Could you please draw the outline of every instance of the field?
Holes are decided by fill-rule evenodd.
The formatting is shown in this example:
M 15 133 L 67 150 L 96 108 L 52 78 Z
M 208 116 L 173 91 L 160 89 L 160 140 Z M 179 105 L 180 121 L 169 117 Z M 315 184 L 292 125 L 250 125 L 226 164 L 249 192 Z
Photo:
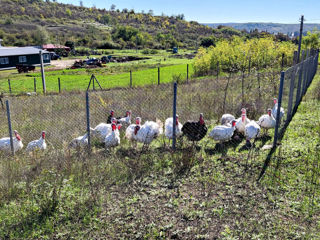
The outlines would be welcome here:
M 138 86 L 154 84 L 158 84 L 158 67 L 160 67 L 160 83 L 166 83 L 171 82 L 175 79 L 185 80 L 187 75 L 187 64 L 190 64 L 189 69 L 189 77 L 193 75 L 192 60 L 184 58 L 185 54 L 191 54 L 190 51 L 181 51 L 181 57 L 164 51 L 160 51 L 153 55 L 145 54 L 131 50 L 125 50 L 121 51 L 111 51 L 110 54 L 117 56 L 131 56 L 144 57 L 149 59 L 122 63 L 108 63 L 103 68 L 89 69 L 76 69 L 54 70 L 54 66 L 45 68 L 46 84 L 48 92 L 58 92 L 58 77 L 61 81 L 61 88 L 63 91 L 78 90 L 83 90 L 87 89 L 91 75 L 95 75 L 104 89 L 119 87 L 126 87 L 130 85 L 130 71 L 132 71 L 132 86 Z M 34 92 L 34 77 L 37 81 L 37 91 L 41 92 L 42 86 L 41 74 L 38 68 L 38 72 L 26 74 L 18 74 L 16 70 L 4 71 L 0 71 L 0 92 L 9 92 L 8 79 L 11 79 L 11 85 L 12 93 L 16 94 L 24 92 Z M 90 57 L 101 57 L 101 55 Z M 79 57 L 84 59 L 86 57 Z
M 244 146 L 244 142 L 227 144 L 222 150 L 212 139 L 206 138 L 194 148 L 185 140 L 178 140 L 178 151 L 172 152 L 165 146 L 162 138 L 154 142 L 148 151 L 143 151 L 140 144 L 136 149 L 123 139 L 120 147 L 108 152 L 94 146 L 91 157 L 84 153 L 68 153 L 66 146 L 69 140 L 85 131 L 85 101 L 83 93 L 30 97 L 10 98 L 14 128 L 18 129 L 25 143 L 38 137 L 42 129 L 48 130 L 49 152 L 33 157 L 19 152 L 14 159 L 1 156 L 0 170 L 1 174 L 0 238 L 17 239 L 21 238 L 36 239 L 105 239 L 191 239 L 318 239 L 320 230 L 319 179 L 319 106 L 320 75 L 317 75 L 312 86 L 298 110 L 264 178 L 260 183 L 256 181 L 267 152 L 262 150 L 262 146 L 270 143 L 271 137 L 262 138 L 256 142 L 256 147 L 249 152 Z M 178 112 L 182 122 L 198 117 L 199 112 L 203 112 L 210 131 L 224 111 L 238 115 L 241 107 L 239 77 L 231 78 L 224 109 L 224 90 L 228 79 L 205 79 L 178 86 Z M 145 119 L 165 118 L 171 114 L 172 96 L 171 84 L 90 93 L 92 125 L 104 121 L 110 108 L 114 108 L 119 115 L 130 107 L 133 113 Z M 256 119 L 272 102 L 274 87 L 270 78 L 266 75 L 260 93 L 254 80 L 247 80 L 245 85 L 246 95 L 245 102 L 250 118 Z M 1 135 L 7 135 L 6 126 L 1 125 Z M 1 111 L 1 123 L 6 121 L 5 114 Z

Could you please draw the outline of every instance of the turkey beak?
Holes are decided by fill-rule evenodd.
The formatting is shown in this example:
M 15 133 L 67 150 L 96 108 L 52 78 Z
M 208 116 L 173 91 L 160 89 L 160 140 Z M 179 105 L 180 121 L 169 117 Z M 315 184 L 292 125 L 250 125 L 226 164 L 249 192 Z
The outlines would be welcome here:
M 115 129 L 116 131 L 116 126 L 113 122 L 112 127 L 113 132 Z
M 244 122 L 246 117 L 246 115 L 244 114 L 242 114 L 242 122 Z
M 236 121 L 232 121 L 232 127 L 235 127 L 236 123 Z
M 45 139 L 45 132 L 43 130 L 42 134 L 42 138 Z
M 118 126 L 118 130 L 120 130 L 122 126 L 120 123 Z

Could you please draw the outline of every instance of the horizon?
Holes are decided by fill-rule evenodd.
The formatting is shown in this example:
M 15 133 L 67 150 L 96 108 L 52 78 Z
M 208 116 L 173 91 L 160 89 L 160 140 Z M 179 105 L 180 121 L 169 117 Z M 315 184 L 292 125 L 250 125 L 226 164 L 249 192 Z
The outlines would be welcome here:
M 173 2 L 169 0 L 163 0 L 161 3 L 157 1 L 150 1 L 142 0 L 138 1 L 122 0 L 115 1 L 97 0 L 83 0 L 83 6 L 87 7 L 91 7 L 95 6 L 96 8 L 109 10 L 111 5 L 115 4 L 117 9 L 121 10 L 125 8 L 135 10 L 135 12 L 140 12 L 144 11 L 146 13 L 151 9 L 157 17 L 163 14 L 168 16 L 182 14 L 184 15 L 187 21 L 196 21 L 200 23 L 269 23 L 292 24 L 299 24 L 300 16 L 304 15 L 306 24 L 320 24 L 320 17 L 317 9 L 320 9 L 320 1 L 314 0 L 309 0 L 308 3 L 301 3 L 301 1 L 295 0 L 288 0 L 278 1 L 276 0 L 262 1 L 257 2 L 253 0 L 247 0 L 240 3 L 235 0 L 229 0 L 227 4 L 218 1 L 202 0 L 201 4 L 194 0 L 185 0 L 182 5 L 179 1 Z M 78 6 L 80 5 L 80 1 L 68 0 L 58 0 L 58 2 Z

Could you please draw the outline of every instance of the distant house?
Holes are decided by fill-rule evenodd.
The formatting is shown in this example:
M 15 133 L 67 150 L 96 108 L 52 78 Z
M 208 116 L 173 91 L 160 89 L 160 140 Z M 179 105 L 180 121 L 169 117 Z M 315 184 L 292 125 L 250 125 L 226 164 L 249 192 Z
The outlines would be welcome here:
M 46 50 L 50 52 L 66 51 L 69 52 L 71 50 L 70 47 L 62 46 L 64 45 L 52 44 L 46 44 L 42 46 L 42 49 Z
M 38 66 L 40 65 L 40 56 L 39 51 L 42 50 L 36 47 L 0 47 L 0 70 L 5 70 L 12 69 L 16 68 L 17 65 Z M 48 51 L 43 51 L 43 61 L 44 65 L 49 65 L 50 63 L 50 56 Z

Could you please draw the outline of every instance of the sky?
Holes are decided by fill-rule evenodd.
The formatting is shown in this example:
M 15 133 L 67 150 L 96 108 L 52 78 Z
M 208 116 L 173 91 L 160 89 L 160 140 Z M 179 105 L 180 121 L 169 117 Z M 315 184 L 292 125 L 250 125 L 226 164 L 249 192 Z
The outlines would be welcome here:
M 82 0 L 84 5 L 88 7 L 96 6 L 98 8 L 104 8 L 109 9 L 112 4 L 116 5 L 116 9 L 133 9 L 137 12 L 143 11 L 148 12 L 151 8 L 156 16 L 163 13 L 170 16 L 183 13 L 187 21 L 193 20 L 201 23 L 218 23 L 237 22 L 241 23 L 246 22 L 262 22 L 285 23 L 299 23 L 300 16 L 304 14 L 307 23 L 320 23 L 320 0 L 218 0 L 220 1 L 212 0 Z M 80 0 L 58 0 L 58 2 L 76 5 L 80 4 Z

